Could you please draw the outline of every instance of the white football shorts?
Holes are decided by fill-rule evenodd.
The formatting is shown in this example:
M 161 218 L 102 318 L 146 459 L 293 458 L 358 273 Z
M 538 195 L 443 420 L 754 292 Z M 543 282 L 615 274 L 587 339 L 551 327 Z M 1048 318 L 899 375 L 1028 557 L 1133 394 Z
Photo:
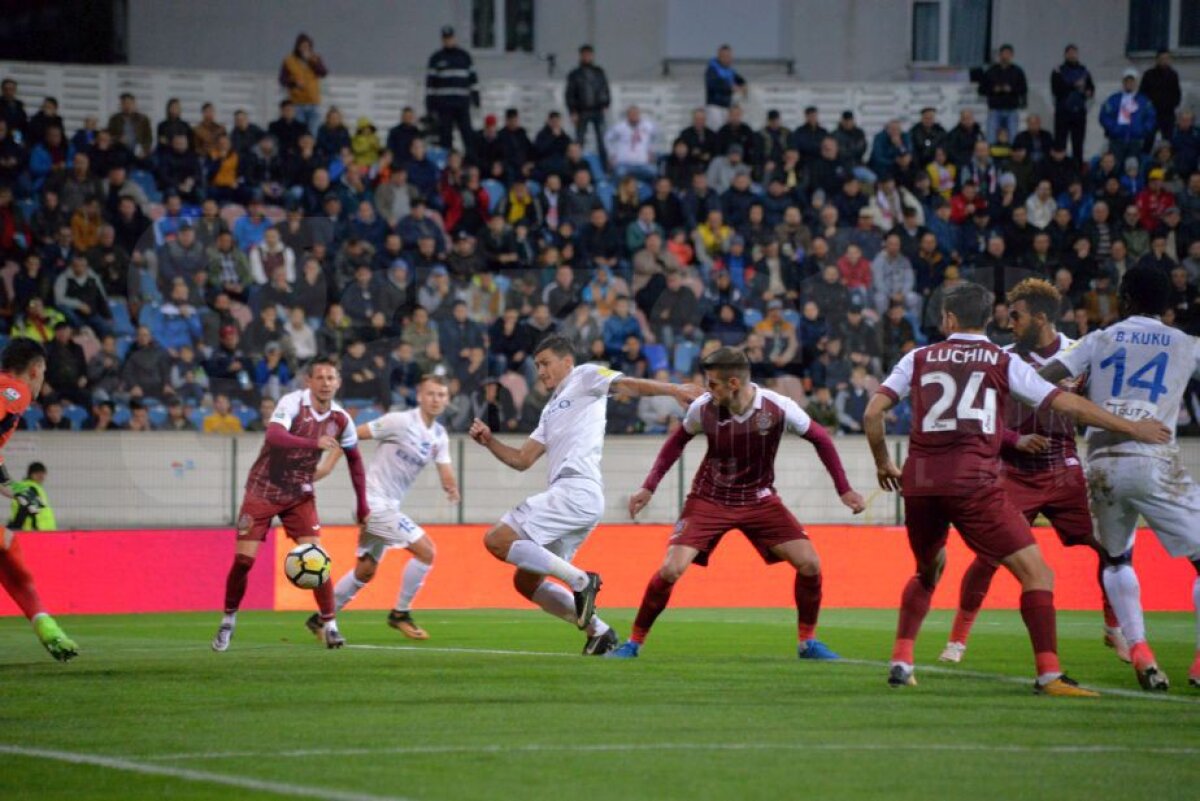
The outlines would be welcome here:
M 558 479 L 545 491 L 530 497 L 516 507 L 504 514 L 500 521 L 522 536 L 542 546 L 561 558 L 570 561 L 588 535 L 600 521 L 604 510 L 603 488 L 592 480 L 580 478 Z
M 1143 518 L 1170 555 L 1177 557 L 1200 558 L 1200 486 L 1192 478 L 1177 455 L 1173 460 L 1137 455 L 1098 455 L 1089 457 L 1087 475 L 1093 515 L 1097 524 L 1096 537 L 1106 552 L 1115 558 L 1133 547 L 1139 516 Z

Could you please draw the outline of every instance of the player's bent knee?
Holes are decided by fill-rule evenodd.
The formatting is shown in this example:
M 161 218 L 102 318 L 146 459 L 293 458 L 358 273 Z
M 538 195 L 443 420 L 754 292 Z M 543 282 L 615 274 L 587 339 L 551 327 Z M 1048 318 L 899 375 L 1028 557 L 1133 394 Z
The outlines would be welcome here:
M 371 581 L 374 577 L 376 573 L 378 565 L 374 559 L 368 556 L 364 556 L 359 559 L 355 569 L 355 575 L 358 580 L 365 583 Z
M 492 555 L 501 560 L 506 559 L 512 543 L 516 538 L 515 534 L 506 526 L 500 525 L 487 532 L 484 537 L 484 546 Z
M 514 587 L 518 593 L 529 599 L 534 595 L 545 579 L 540 575 L 519 570 L 514 573 L 513 580 Z

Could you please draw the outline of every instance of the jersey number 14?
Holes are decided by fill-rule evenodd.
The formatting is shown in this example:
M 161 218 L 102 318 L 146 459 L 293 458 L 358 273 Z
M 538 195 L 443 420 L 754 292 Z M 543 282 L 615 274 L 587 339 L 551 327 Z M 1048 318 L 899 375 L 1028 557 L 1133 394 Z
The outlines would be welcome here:
M 1135 389 L 1141 389 L 1149 391 L 1149 399 L 1151 403 L 1156 403 L 1160 396 L 1169 390 L 1164 382 L 1169 362 L 1169 352 L 1161 351 L 1133 373 L 1126 382 L 1127 362 L 1127 353 L 1125 347 L 1120 347 L 1100 363 L 1100 369 L 1113 368 L 1113 380 L 1111 390 L 1111 398 L 1119 398 L 1125 386 Z M 1152 370 L 1153 374 L 1147 381 L 1146 377 Z
M 979 371 L 971 373 L 960 395 L 957 382 L 951 374 L 941 371 L 922 374 L 920 381 L 922 388 L 935 384 L 941 388 L 942 394 L 929 408 L 922 420 L 922 432 L 944 432 L 958 430 L 959 421 L 978 420 L 983 434 L 990 435 L 996 433 L 997 407 L 995 389 L 990 387 L 982 391 L 982 406 L 977 406 L 985 374 Z M 953 417 L 943 417 L 957 399 Z

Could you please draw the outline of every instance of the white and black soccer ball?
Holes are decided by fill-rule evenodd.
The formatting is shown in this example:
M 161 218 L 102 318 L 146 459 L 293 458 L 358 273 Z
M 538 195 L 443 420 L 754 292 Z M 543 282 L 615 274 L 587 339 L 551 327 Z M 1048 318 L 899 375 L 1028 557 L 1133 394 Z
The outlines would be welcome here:
M 289 551 L 284 560 L 284 572 L 290 582 L 298 588 L 310 590 L 318 588 L 329 580 L 332 562 L 327 552 L 317 543 L 301 544 Z

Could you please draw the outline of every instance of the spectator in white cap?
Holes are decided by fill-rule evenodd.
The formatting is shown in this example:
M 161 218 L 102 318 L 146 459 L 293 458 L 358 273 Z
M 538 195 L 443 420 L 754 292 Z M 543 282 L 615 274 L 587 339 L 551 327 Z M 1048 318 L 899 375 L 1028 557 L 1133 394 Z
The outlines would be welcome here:
M 1130 156 L 1140 157 L 1145 140 L 1154 138 L 1156 127 L 1156 112 L 1149 98 L 1137 91 L 1138 71 L 1129 67 L 1124 71 L 1121 91 L 1112 94 L 1101 107 L 1099 121 L 1108 139 L 1110 149 L 1121 163 Z

